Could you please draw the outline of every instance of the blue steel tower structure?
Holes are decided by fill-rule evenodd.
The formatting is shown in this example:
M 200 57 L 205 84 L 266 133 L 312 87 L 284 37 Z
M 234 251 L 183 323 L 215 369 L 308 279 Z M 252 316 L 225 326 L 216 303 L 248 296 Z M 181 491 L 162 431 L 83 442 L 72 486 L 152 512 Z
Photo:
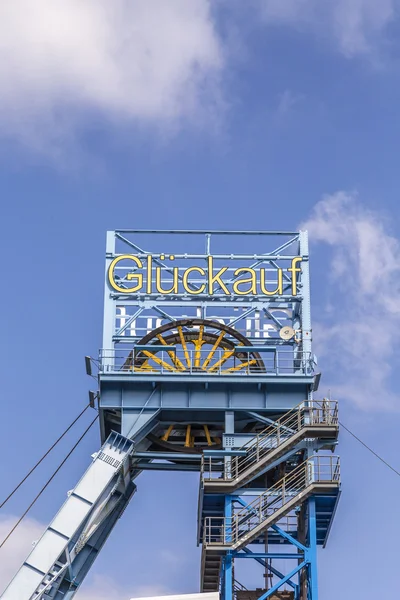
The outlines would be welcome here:
M 200 585 L 203 592 L 220 591 L 223 600 L 318 600 L 317 547 L 326 544 L 340 494 L 340 464 L 334 453 L 338 435 L 338 411 L 336 401 L 314 398 L 320 378 L 312 348 L 308 243 L 307 232 L 138 231 L 120 230 L 107 233 L 103 342 L 98 358 L 87 360 L 88 373 L 95 364 L 98 372 L 98 389 L 91 395 L 98 405 L 102 445 L 87 470 L 2 595 L 2 600 L 72 599 L 107 538 L 136 491 L 138 477 L 143 470 L 199 471 L 198 544 L 202 546 Z M 262 577 L 250 590 L 238 582 L 240 573 L 249 559 L 259 564 Z

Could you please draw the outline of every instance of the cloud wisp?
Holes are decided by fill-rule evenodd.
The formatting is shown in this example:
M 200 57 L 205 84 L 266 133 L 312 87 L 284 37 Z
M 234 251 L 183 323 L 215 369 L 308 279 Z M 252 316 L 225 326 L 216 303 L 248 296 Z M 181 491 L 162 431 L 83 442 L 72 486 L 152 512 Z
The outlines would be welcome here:
M 221 100 L 219 79 L 224 66 L 224 56 L 221 43 L 216 31 L 209 0 L 172 0 L 168 3 L 163 0 L 115 0 L 111 3 L 107 0 L 54 0 L 50 3 L 45 0 L 15 0 L 0 5 L 0 84 L 2 91 L 0 99 L 0 134 L 39 150 L 50 145 L 56 146 L 72 136 L 82 121 L 90 114 L 111 123 L 146 123 L 164 128 L 177 128 L 183 123 L 194 125 L 216 111 Z
M 260 4 L 262 17 L 267 24 L 276 24 L 289 25 L 299 30 L 311 31 L 319 37 L 329 38 L 333 39 L 339 50 L 345 57 L 366 56 L 375 59 L 380 46 L 384 40 L 389 25 L 394 21 L 399 4 L 398 0 L 329 0 L 322 2 L 318 0 L 259 0 Z
M 382 215 L 368 209 L 359 202 L 356 194 L 341 191 L 324 198 L 316 204 L 308 220 L 300 226 L 308 230 L 312 244 L 319 243 L 329 244 L 332 251 L 329 286 L 332 303 L 321 311 L 314 326 L 314 336 L 318 353 L 327 372 L 325 379 L 336 396 L 349 400 L 364 409 L 379 409 L 398 410 L 400 403 L 392 388 L 390 379 L 396 365 L 397 332 L 400 325 L 400 242 L 388 232 L 388 227 Z

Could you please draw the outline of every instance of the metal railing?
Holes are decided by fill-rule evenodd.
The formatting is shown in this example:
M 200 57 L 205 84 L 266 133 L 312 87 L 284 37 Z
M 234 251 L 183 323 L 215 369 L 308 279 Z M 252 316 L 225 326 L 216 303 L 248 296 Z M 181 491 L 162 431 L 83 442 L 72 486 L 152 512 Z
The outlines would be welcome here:
M 229 481 L 237 479 L 241 476 L 251 467 L 260 462 L 273 450 L 280 446 L 302 430 L 314 427 L 326 426 L 336 430 L 338 426 L 338 401 L 325 400 L 319 401 L 305 401 L 291 410 L 261 432 L 256 434 L 252 441 L 239 448 L 246 451 L 246 456 L 233 456 L 225 461 L 222 473 L 218 472 L 217 462 L 215 458 L 202 456 L 201 465 L 201 473 L 203 480 L 217 479 L 221 481 Z
M 209 546 L 220 546 L 237 547 L 246 542 L 254 534 L 254 530 L 264 523 L 266 527 L 275 522 L 274 516 L 279 509 L 282 517 L 286 506 L 289 512 L 293 507 L 293 501 L 302 493 L 316 484 L 325 484 L 337 487 L 340 480 L 340 459 L 336 456 L 315 456 L 308 459 L 289 474 L 285 476 L 273 486 L 258 496 L 244 508 L 235 513 L 232 517 L 206 517 L 204 524 L 204 545 Z
M 258 359 L 254 358 L 254 353 L 241 351 L 239 346 L 234 350 L 218 349 L 214 350 L 184 349 L 179 346 L 173 349 L 160 350 L 154 351 L 150 346 L 144 350 L 120 349 L 100 349 L 99 354 L 99 371 L 106 374 L 111 373 L 139 375 L 148 374 L 160 374 L 172 376 L 197 375 L 251 376 L 268 375 L 288 376 L 293 375 L 312 375 L 314 371 L 313 355 L 309 352 L 301 352 L 296 350 L 275 348 L 270 352 L 263 352 L 258 355 Z

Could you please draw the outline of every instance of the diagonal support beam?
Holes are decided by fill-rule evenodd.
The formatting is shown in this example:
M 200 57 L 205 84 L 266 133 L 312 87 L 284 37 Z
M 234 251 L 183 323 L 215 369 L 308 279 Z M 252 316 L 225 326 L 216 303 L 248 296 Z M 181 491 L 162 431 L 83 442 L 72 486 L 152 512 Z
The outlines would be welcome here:
M 300 549 L 302 552 L 307 553 L 308 549 L 289 534 L 281 529 L 280 527 L 276 525 L 272 525 L 272 527 L 271 528 L 283 538 L 290 542 L 293 545 Z
M 290 579 L 296 575 L 300 571 L 306 567 L 306 561 L 303 561 L 289 573 L 285 576 L 275 585 L 269 590 L 258 598 L 258 600 L 265 600 L 270 597 L 278 591 L 280 587 L 286 583 L 289 583 Z
M 254 560 L 263 566 L 263 567 L 268 569 L 272 574 L 281 579 L 283 579 L 284 575 L 266 561 L 260 558 L 254 557 Z M 248 555 L 252 555 L 253 553 L 252 551 L 247 548 L 243 548 L 242 551 Z M 289 579 L 287 582 L 293 589 L 296 589 L 297 585 Z M 240 557 L 240 554 L 238 554 L 237 557 Z
M 128 318 L 123 326 L 117 331 L 113 337 L 123 336 L 122 335 L 135 319 L 139 317 L 142 312 L 143 312 L 144 308 L 139 308 L 132 316 Z M 122 315 L 120 318 L 124 318 Z

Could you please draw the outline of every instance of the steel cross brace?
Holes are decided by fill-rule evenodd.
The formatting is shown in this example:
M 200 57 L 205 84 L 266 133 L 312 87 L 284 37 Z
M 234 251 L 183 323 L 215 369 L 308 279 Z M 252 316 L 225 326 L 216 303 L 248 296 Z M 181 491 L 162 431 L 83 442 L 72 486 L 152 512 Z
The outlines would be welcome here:
M 291 579 L 304 568 L 308 568 L 308 596 L 309 600 L 318 600 L 318 593 L 316 573 L 316 545 L 315 498 L 309 499 L 309 523 L 310 535 L 309 546 L 305 546 L 288 533 L 282 530 L 279 526 L 275 525 L 271 527 L 277 534 L 297 548 L 299 552 L 293 553 L 256 553 L 247 548 L 243 548 L 240 550 L 229 554 L 229 564 L 228 569 L 225 568 L 225 578 L 227 575 L 227 571 L 231 569 L 231 560 L 234 558 L 252 558 L 264 567 L 268 568 L 279 580 L 273 587 L 257 599 L 260 600 L 266 600 L 274 594 L 283 584 L 287 583 L 295 590 L 295 598 L 298 598 L 299 590 L 299 586 Z M 266 558 L 303 559 L 301 563 L 299 564 L 286 575 L 283 574 L 266 562 Z M 251 512 L 255 511 L 243 500 L 237 496 L 232 496 L 230 502 L 237 502 Z M 225 587 L 225 600 L 229 600 L 229 596 Z

